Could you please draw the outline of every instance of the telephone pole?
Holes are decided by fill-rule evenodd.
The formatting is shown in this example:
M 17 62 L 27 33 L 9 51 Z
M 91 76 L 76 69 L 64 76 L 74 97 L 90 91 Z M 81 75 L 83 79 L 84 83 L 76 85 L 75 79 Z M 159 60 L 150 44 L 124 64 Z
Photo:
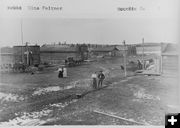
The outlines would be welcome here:
M 124 76 L 126 77 L 127 76 L 126 65 L 126 47 L 125 40 L 123 41 L 124 49 Z
M 144 37 L 142 40 L 142 48 L 143 46 L 142 55 L 142 61 L 143 71 L 144 69 Z
M 21 18 L 21 41 L 22 45 L 21 50 L 21 58 L 22 64 L 24 59 L 23 46 L 23 20 Z
M 29 54 L 32 52 L 30 51 L 29 50 L 28 44 L 30 43 L 26 42 L 26 52 L 25 53 L 27 57 L 27 66 L 29 66 L 30 61 L 29 63 L 30 59 L 29 61 Z

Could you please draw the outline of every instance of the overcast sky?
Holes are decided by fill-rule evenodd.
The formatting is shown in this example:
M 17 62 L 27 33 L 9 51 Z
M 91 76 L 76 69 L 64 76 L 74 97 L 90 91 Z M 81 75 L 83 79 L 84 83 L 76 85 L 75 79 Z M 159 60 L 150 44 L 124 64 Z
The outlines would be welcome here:
M 140 43 L 143 37 L 146 42 L 169 42 L 176 43 L 178 39 L 177 30 L 176 32 L 177 25 L 170 20 L 166 19 L 158 19 L 154 20 L 150 19 L 133 19 L 130 18 L 126 19 L 23 19 L 22 24 L 23 35 L 23 39 L 24 43 L 29 42 L 34 45 L 35 43 L 40 44 L 56 42 L 56 43 L 65 41 L 68 43 L 99 43 L 97 44 L 106 43 L 111 43 L 115 44 L 120 43 L 125 40 L 129 43 Z M 3 33 L 1 33 L 2 36 L 0 41 L 5 45 L 22 45 L 21 36 L 21 19 L 11 19 L 3 21 L 4 25 L 0 27 L 2 27 Z
M 69 10 L 64 12 L 60 15 L 59 13 L 52 15 L 52 13 L 39 12 L 34 13 L 30 12 L 29 15 L 18 16 L 18 15 L 8 12 L 4 9 L 4 15 L 0 19 L 0 42 L 1 46 L 6 46 L 21 45 L 22 41 L 21 36 L 23 37 L 23 43 L 28 42 L 31 44 L 37 44 L 41 45 L 47 43 L 45 44 L 56 42 L 56 43 L 65 41 L 68 43 L 86 43 L 109 44 L 121 44 L 124 39 L 128 43 L 126 44 L 141 43 L 143 37 L 145 40 L 145 42 L 163 42 L 178 43 L 179 39 L 178 35 L 179 31 L 179 20 L 176 15 L 177 9 L 175 5 L 177 3 L 167 2 L 162 2 L 162 0 L 157 0 L 157 3 L 154 1 L 148 4 L 146 3 L 140 4 L 151 11 L 144 12 L 124 12 L 120 14 L 115 14 L 118 12 L 109 11 L 109 13 L 107 8 L 106 12 L 101 11 L 105 8 L 100 8 L 100 6 L 86 9 L 89 7 L 86 2 L 80 3 L 83 0 L 79 0 L 79 4 L 84 6 L 78 6 L 78 3 L 75 3 L 70 0 L 67 0 L 67 3 L 62 4 L 64 7 L 69 7 Z M 136 3 L 135 0 L 127 0 L 127 2 L 119 0 L 122 4 L 116 7 L 127 7 L 130 5 L 138 8 L 140 3 Z M 115 3 L 109 0 L 105 0 L 106 2 L 108 1 L 112 10 Z M 89 6 L 94 3 L 89 1 L 88 1 Z M 23 35 L 21 33 L 21 21 L 22 23 L 22 27 Z M 108 3 L 103 6 L 108 8 Z M 135 2 L 132 4 L 128 3 L 131 1 Z M 3 5 L 6 6 L 11 3 L 9 3 Z M 79 11 L 76 10 L 80 7 Z M 72 8 L 70 9 L 69 4 Z M 117 6 L 117 1 L 115 0 Z M 73 8 L 75 12 L 71 9 Z M 40 15 L 43 13 L 45 15 Z

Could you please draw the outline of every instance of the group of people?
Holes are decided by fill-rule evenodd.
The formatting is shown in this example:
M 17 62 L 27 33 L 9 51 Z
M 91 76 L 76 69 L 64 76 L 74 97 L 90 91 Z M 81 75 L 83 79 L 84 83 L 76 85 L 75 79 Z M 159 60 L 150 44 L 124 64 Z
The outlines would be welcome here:
M 92 77 L 93 81 L 92 85 L 94 89 L 98 89 L 102 87 L 103 81 L 105 78 L 105 74 L 104 76 L 103 71 L 98 72 L 100 73 L 94 72 L 96 73 L 93 73 L 91 77 Z
M 67 69 L 62 67 L 63 68 L 59 68 L 58 71 L 58 77 L 61 78 L 67 77 Z
M 139 70 L 143 69 L 144 66 L 144 69 L 148 69 L 148 67 L 150 67 L 153 63 L 153 59 L 149 59 L 149 60 L 142 61 L 142 62 L 139 60 L 137 60 L 138 68 Z
M 98 89 L 102 87 L 103 81 L 105 79 L 105 75 L 104 75 L 102 70 L 98 72 L 94 72 L 91 77 L 92 77 L 93 80 L 92 85 L 94 89 Z M 62 67 L 61 67 L 59 68 L 58 69 L 58 77 L 61 78 L 67 77 L 67 69 Z

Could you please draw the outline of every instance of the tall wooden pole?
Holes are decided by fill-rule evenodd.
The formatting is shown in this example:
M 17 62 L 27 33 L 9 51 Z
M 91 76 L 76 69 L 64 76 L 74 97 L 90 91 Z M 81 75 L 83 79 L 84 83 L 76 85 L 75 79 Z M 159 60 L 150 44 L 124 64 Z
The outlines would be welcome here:
M 127 76 L 126 65 L 126 47 L 125 40 L 123 41 L 124 49 L 124 72 L 125 78 Z
M 23 57 L 24 59 L 23 55 L 24 55 L 22 48 L 23 50 L 23 27 L 22 29 L 23 25 L 23 22 L 21 18 L 21 40 L 22 44 L 21 51 L 21 58 L 22 56 L 21 60 L 23 63 Z
M 26 42 L 26 48 L 27 60 L 27 66 L 29 66 L 29 53 L 28 46 L 28 42 Z
M 163 43 L 161 41 L 161 51 L 160 56 L 161 54 L 160 61 L 161 64 L 159 65 L 161 66 L 160 69 L 160 74 L 164 73 L 161 71 L 163 71 L 162 68 L 162 64 L 163 66 L 162 61 L 163 60 L 162 57 L 163 47 Z
M 142 45 L 143 49 L 142 54 L 142 66 L 144 71 L 144 37 L 142 40 Z

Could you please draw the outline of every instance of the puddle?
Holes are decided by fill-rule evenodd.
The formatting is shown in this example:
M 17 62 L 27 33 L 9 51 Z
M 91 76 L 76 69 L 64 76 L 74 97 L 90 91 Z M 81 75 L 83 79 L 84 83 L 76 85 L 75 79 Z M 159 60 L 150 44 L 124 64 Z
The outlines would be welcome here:
M 9 94 L 4 93 L 0 92 L 0 99 L 1 103 L 6 102 L 17 102 L 25 100 L 24 99 L 24 97 L 14 94 L 9 93 Z

